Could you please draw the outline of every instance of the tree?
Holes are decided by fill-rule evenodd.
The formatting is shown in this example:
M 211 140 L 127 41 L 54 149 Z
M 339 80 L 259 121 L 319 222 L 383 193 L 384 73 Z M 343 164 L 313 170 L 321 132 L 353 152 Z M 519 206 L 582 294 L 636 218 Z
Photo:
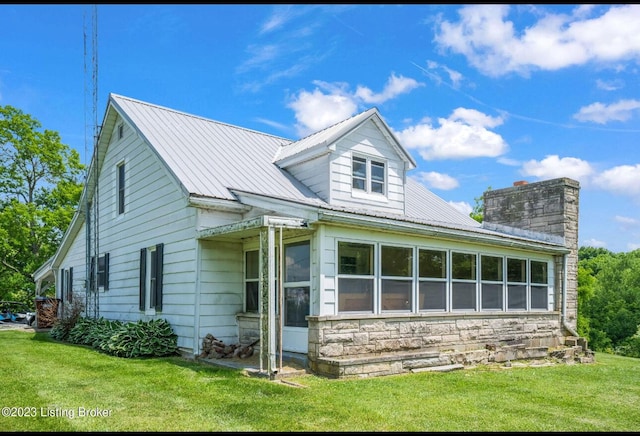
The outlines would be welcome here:
M 475 203 L 472 210 L 469 215 L 470 217 L 479 222 L 482 223 L 484 218 L 484 193 L 478 197 L 474 197 Z M 486 192 L 492 189 L 490 185 L 485 191 Z
M 41 123 L 19 109 L 7 105 L 0 108 L 0 300 L 12 300 L 33 303 L 35 287 L 32 276 L 33 272 L 53 254 L 70 222 L 82 191 L 81 175 L 84 169 L 77 151 L 62 143 L 58 132 L 42 129 Z
M 578 281 L 579 304 L 578 309 L 578 331 L 589 338 L 590 347 L 596 351 L 616 352 L 631 355 L 637 352 L 637 335 L 640 324 L 640 249 L 627 253 L 613 253 L 607 250 L 588 247 L 579 248 Z

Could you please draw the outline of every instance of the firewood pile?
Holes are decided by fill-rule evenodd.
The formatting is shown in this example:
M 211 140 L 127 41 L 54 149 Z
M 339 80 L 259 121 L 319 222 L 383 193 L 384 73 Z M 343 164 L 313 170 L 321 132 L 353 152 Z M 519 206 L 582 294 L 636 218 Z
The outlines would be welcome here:
M 201 358 L 230 358 L 234 357 L 241 358 L 247 358 L 253 356 L 255 345 L 259 343 L 259 339 L 247 345 L 235 344 L 226 344 L 209 333 L 204 337 L 202 345 L 202 353 L 198 356 Z

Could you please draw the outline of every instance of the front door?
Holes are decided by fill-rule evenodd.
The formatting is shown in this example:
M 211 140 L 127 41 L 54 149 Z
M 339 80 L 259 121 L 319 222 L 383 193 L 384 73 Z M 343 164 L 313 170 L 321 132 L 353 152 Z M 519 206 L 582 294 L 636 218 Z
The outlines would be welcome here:
M 310 240 L 284 244 L 284 252 L 283 267 L 284 271 L 283 294 L 283 316 L 282 347 L 284 351 L 307 353 L 308 349 L 308 324 L 306 318 L 310 313 Z

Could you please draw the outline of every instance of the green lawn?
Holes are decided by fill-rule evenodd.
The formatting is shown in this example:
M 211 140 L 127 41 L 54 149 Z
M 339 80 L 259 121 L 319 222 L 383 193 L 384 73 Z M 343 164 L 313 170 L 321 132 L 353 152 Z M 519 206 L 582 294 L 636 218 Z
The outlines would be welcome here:
M 291 380 L 305 387 L 296 387 L 259 378 L 247 377 L 239 370 L 223 369 L 178 358 L 127 359 L 108 356 L 88 348 L 55 342 L 47 334 L 10 330 L 0 332 L 0 385 L 2 413 L 0 431 L 11 431 L 365 431 L 640 431 L 640 360 L 604 354 L 596 354 L 596 363 L 501 369 L 481 367 L 444 373 L 423 373 L 354 380 L 334 380 L 308 375 Z

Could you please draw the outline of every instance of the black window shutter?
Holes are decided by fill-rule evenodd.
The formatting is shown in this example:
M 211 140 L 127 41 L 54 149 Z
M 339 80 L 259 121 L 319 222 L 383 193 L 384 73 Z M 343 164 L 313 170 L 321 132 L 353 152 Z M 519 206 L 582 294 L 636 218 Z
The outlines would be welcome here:
M 96 289 L 95 284 L 95 276 L 96 260 L 95 256 L 91 256 L 90 266 L 89 289 L 92 291 Z
M 105 253 L 104 258 L 105 256 L 104 264 L 105 262 L 104 271 L 104 289 L 105 291 L 109 289 L 109 253 Z
M 140 283 L 139 281 L 140 286 L 139 307 L 140 310 L 143 311 L 145 310 L 145 305 L 146 283 L 146 248 L 140 249 Z
M 156 311 L 162 311 L 162 299 L 163 277 L 163 251 L 164 243 L 156 244 L 156 259 L 155 296 L 155 307 Z
M 60 271 L 60 299 L 61 301 L 65 301 L 65 271 L 66 270 L 62 269 Z
M 72 288 L 73 280 L 73 267 L 70 267 L 69 269 L 67 286 L 68 294 L 67 292 L 67 297 L 69 302 L 72 302 L 73 296 Z

